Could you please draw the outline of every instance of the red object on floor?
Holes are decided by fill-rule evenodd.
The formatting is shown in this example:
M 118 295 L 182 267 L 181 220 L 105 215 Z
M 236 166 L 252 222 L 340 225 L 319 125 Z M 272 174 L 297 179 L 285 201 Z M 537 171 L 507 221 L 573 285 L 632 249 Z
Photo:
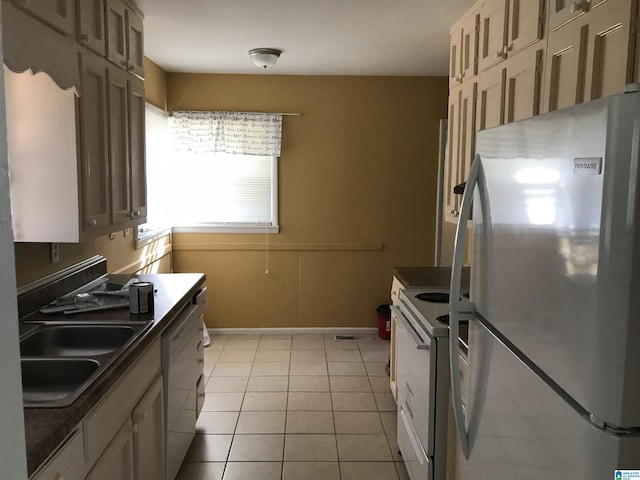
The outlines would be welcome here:
M 389 305 L 379 305 L 377 309 L 378 332 L 380 338 L 386 340 L 390 340 L 391 334 L 391 318 L 390 309 Z

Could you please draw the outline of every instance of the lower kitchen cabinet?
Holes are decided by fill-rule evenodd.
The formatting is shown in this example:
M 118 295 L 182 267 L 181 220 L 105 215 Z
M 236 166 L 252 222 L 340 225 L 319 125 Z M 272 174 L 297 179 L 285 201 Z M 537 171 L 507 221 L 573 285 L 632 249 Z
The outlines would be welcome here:
M 134 480 L 134 458 L 132 428 L 131 419 L 127 419 L 109 445 L 92 470 L 86 478 L 86 480 Z
M 391 316 L 391 325 L 390 348 L 390 367 L 389 371 L 390 389 L 393 396 L 397 403 L 397 319 L 396 315 L 392 311 Z
M 389 364 L 390 389 L 394 398 L 397 402 L 396 368 L 397 362 L 396 363 L 397 349 L 397 319 L 392 309 L 391 318 L 390 352 L 390 366 Z M 391 294 L 391 300 L 393 305 L 398 305 L 400 292 L 405 288 L 398 278 L 394 276 L 392 281 Z
M 165 479 L 164 448 L 164 413 L 162 381 L 160 374 L 149 388 L 133 411 L 130 418 L 126 419 L 124 423 L 101 456 L 85 480 L 161 480 Z
M 31 480 L 83 480 L 85 477 L 85 468 L 82 430 L 78 427 L 57 451 L 45 467 L 41 469 Z
M 110 389 L 96 407 L 88 414 L 75 431 L 43 467 L 38 470 L 31 480 L 83 480 L 87 471 L 86 480 L 163 480 L 165 476 L 164 396 L 162 375 L 160 371 L 161 359 L 159 337 L 129 369 L 115 386 Z

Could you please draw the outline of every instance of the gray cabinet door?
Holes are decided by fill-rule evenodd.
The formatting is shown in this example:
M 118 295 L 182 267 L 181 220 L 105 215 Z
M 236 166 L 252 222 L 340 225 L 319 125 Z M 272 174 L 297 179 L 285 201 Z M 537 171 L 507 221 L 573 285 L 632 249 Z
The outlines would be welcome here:
M 107 133 L 107 77 L 104 59 L 87 52 L 79 54 L 82 86 L 82 95 L 80 99 L 80 120 L 79 124 L 80 136 L 82 189 L 83 199 L 83 230 L 92 230 L 108 225 L 110 221 L 109 211 L 110 207 Z

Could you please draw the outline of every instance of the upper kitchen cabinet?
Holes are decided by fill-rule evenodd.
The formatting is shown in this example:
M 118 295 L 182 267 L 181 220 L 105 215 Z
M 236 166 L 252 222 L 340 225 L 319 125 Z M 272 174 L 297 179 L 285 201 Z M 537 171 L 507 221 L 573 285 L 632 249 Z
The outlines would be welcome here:
M 540 114 L 542 83 L 543 49 L 538 49 L 514 57 L 508 60 L 505 65 L 506 82 L 504 122 L 508 123 L 531 117 Z
M 502 61 L 506 56 L 506 35 L 507 13 L 507 0 L 488 0 L 483 3 L 480 14 L 479 53 L 479 66 L 480 70 L 485 70 Z
M 107 0 L 106 7 L 106 22 L 107 38 L 106 55 L 109 60 L 120 67 L 140 77 L 144 77 L 143 32 L 143 20 L 139 15 L 121 0 Z
M 474 155 L 476 126 L 476 106 L 477 84 L 473 82 L 469 82 L 451 91 L 450 96 L 448 132 L 448 146 L 445 161 L 444 192 L 444 208 L 445 220 L 455 223 L 459 214 L 461 196 L 453 192 L 455 186 L 465 181 Z
M 145 119 L 144 85 L 143 81 L 109 65 L 107 73 L 108 81 L 108 116 L 109 162 L 110 172 L 111 224 L 120 224 L 129 220 L 140 221 L 146 217 L 145 137 L 144 135 Z
M 520 51 L 542 39 L 544 34 L 546 20 L 545 9 L 545 0 L 509 0 L 508 8 L 507 43 L 507 56 L 512 56 Z
M 79 43 L 101 56 L 105 55 L 106 42 L 105 39 L 105 33 L 104 10 L 105 12 L 104 0 L 83 0 L 77 2 L 77 39 Z
M 81 169 L 83 182 L 83 223 L 85 230 L 94 230 L 98 233 L 107 233 L 112 230 L 136 225 L 146 220 L 146 188 L 144 138 L 144 84 L 142 80 L 129 74 L 90 52 L 83 52 L 80 56 L 84 95 L 80 98 L 81 110 L 80 134 L 81 156 Z
M 79 54 L 83 94 L 80 98 L 80 113 L 78 125 L 80 136 L 80 162 L 82 181 L 82 222 L 84 230 L 96 230 L 109 225 L 111 221 L 110 214 L 109 159 L 107 103 L 107 70 L 105 60 L 88 52 Z
M 498 126 L 504 124 L 504 106 L 506 75 L 505 69 L 501 68 L 496 68 L 482 74 L 479 79 L 477 89 L 477 116 L 476 125 L 478 131 Z
M 146 167 L 145 146 L 146 142 L 145 133 L 145 106 L 144 85 L 143 81 L 130 76 L 128 87 L 128 102 L 129 106 L 128 113 L 129 137 L 129 167 L 130 213 L 129 218 L 137 224 L 146 221 L 147 212 Z
M 74 26 L 74 17 L 73 0 L 14 0 L 14 4 L 53 28 L 66 35 L 72 35 Z
M 584 81 L 587 46 L 588 30 L 588 25 L 578 25 L 578 28 L 564 29 L 559 32 L 550 32 L 546 56 L 546 70 L 544 82 L 544 97 L 542 111 L 545 113 L 581 103 L 584 99 Z
M 637 0 L 611 0 L 604 2 L 592 2 L 591 9 L 584 19 L 589 19 L 585 84 L 585 102 L 613 94 L 622 93 L 626 84 L 632 82 L 636 30 Z
M 544 83 L 544 98 L 543 111 L 550 111 L 622 92 L 626 84 L 633 81 L 635 62 L 634 54 L 636 45 L 637 2 L 633 0 L 610 0 L 591 3 L 589 12 L 550 33 L 546 57 L 547 72 Z
M 60 5 L 69 2 L 56 2 L 49 0 L 23 2 L 4 0 L 2 4 L 2 38 L 4 63 L 14 72 L 23 72 L 27 70 L 34 72 L 46 72 L 62 90 L 74 87 L 79 91 L 80 82 L 75 53 L 75 43 L 73 37 L 51 27 L 50 23 L 45 23 L 42 19 L 44 12 L 66 12 L 72 21 L 74 17 L 70 11 L 63 9 Z M 34 15 L 36 11 L 42 14 L 38 16 Z M 26 9 L 32 5 L 33 10 Z M 16 8 L 18 4 L 23 8 Z
M 590 0 L 549 0 L 550 4 L 549 11 L 549 27 L 552 31 L 566 24 L 579 17 L 588 11 Z
M 16 199 L 15 227 L 16 241 L 35 242 L 79 242 L 120 229 L 134 226 L 146 221 L 146 191 L 144 125 L 144 103 L 142 17 L 132 4 L 118 0 L 47 1 L 35 0 L 3 0 L 3 50 L 6 66 L 12 72 L 32 71 L 22 79 L 10 78 L 11 110 L 7 120 L 11 145 L 17 147 L 19 138 L 29 138 L 29 147 L 11 153 L 15 169 L 21 166 L 21 173 L 13 175 L 12 194 Z M 45 89 L 46 98 L 29 90 L 35 88 L 28 78 L 39 72 L 43 72 L 61 88 Z M 35 190 L 47 195 L 47 200 L 22 202 L 17 199 L 35 197 Z M 25 106 L 36 99 L 43 106 L 42 110 Z M 106 57 L 115 53 L 123 55 L 124 63 Z M 58 20 L 63 17 L 70 22 L 69 28 L 62 28 Z M 66 92 L 64 104 L 58 101 L 58 90 Z M 62 149 L 59 145 L 63 140 L 74 148 Z M 38 85 L 46 83 L 38 77 Z
M 488 69 L 543 38 L 546 19 L 545 12 L 545 0 L 488 0 L 483 4 L 480 14 L 479 58 L 480 70 Z
M 478 45 L 480 10 L 478 5 L 450 30 L 450 86 L 454 87 L 475 77 L 478 70 Z

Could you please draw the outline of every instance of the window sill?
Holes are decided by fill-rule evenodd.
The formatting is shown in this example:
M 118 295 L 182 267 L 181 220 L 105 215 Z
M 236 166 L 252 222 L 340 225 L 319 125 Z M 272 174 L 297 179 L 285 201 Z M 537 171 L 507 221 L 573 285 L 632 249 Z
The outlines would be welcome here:
M 255 225 L 249 226 L 201 224 L 199 225 L 172 227 L 172 233 L 220 233 L 259 234 L 279 234 L 279 226 L 265 225 L 266 226 Z
M 165 236 L 170 235 L 172 231 L 171 227 L 168 227 L 160 229 L 147 231 L 142 234 L 138 233 L 135 244 L 135 248 L 138 249 L 143 247 Z

